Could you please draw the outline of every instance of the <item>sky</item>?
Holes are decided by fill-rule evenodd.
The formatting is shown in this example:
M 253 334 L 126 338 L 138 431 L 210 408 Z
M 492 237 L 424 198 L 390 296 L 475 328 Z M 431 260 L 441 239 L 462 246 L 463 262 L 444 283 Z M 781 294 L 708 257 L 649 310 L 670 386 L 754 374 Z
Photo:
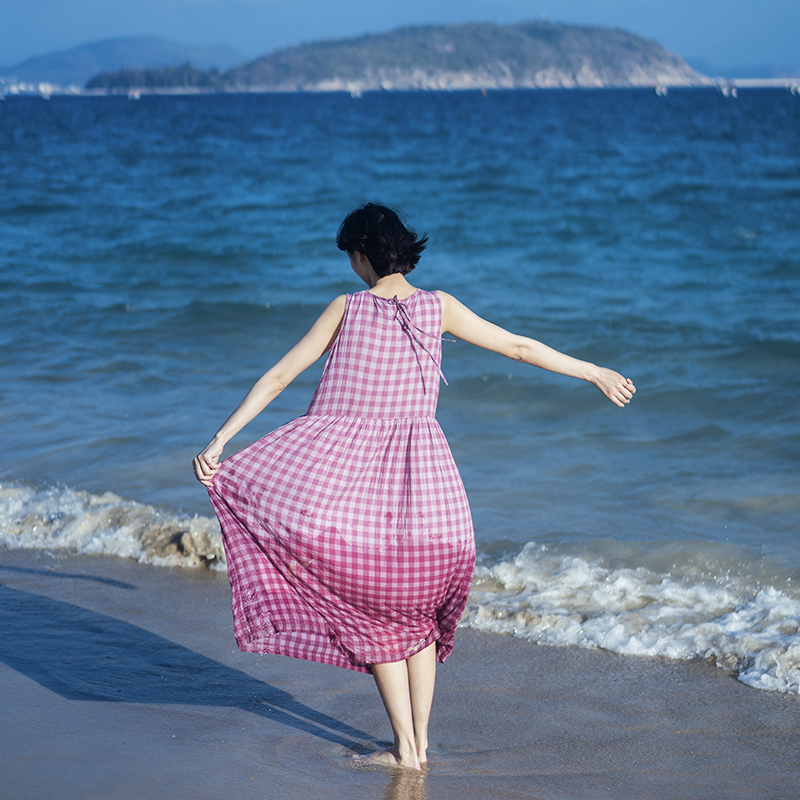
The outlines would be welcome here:
M 377 0 L 155 0 L 0 0 L 0 64 L 12 65 L 26 58 L 108 38 L 150 35 L 192 45 L 228 45 L 250 59 L 283 46 L 322 39 L 353 36 L 416 24 L 447 24 L 482 21 L 509 23 L 545 17 L 552 21 L 623 28 L 656 41 L 683 58 L 721 67 L 748 65 L 776 65 L 800 69 L 800 0 L 406 0 L 402 3 Z

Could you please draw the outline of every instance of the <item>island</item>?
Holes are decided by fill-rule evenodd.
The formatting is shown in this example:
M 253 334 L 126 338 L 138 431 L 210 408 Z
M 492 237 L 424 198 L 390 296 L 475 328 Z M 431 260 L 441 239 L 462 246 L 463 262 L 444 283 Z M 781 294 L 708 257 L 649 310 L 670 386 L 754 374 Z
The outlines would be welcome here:
M 349 38 L 313 42 L 280 49 L 254 60 L 213 75 L 187 66 L 162 70 L 122 70 L 116 73 L 103 73 L 90 80 L 86 88 L 113 91 L 174 89 L 184 86 L 188 91 L 299 92 L 347 91 L 352 94 L 380 90 L 440 90 L 657 86 L 661 87 L 711 85 L 711 81 L 657 43 L 621 29 L 551 23 L 545 20 L 508 25 L 476 23 L 441 26 L 429 25 L 405 27 L 387 32 Z

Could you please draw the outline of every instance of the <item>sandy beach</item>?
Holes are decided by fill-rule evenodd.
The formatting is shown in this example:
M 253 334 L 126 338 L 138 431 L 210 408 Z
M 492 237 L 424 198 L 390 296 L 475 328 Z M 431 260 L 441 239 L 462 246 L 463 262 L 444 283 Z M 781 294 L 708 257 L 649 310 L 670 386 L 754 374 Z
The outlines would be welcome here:
M 1 796 L 8 799 L 261 798 L 347 797 L 352 798 L 549 798 L 679 799 L 718 796 L 762 800 L 796 797 L 800 763 L 800 698 L 748 688 L 713 665 L 615 656 L 604 652 L 537 646 L 505 636 L 460 630 L 454 655 L 440 670 L 433 717 L 431 762 L 424 774 L 363 765 L 350 756 L 379 748 L 390 734 L 371 679 L 358 673 L 283 658 L 239 653 L 233 642 L 226 575 L 207 571 L 156 568 L 121 559 L 17 551 L 1 553 L 0 725 Z

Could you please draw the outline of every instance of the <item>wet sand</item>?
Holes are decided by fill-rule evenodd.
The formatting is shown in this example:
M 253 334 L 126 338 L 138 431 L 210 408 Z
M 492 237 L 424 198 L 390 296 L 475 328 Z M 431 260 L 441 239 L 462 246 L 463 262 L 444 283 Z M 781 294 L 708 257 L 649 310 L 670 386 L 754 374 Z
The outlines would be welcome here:
M 220 573 L 151 567 L 120 559 L 13 551 L 0 554 L 0 798 L 100 800 L 345 797 L 349 800 L 402 799 L 534 798 L 568 800 L 729 797 L 751 800 L 796 799 L 800 774 L 800 698 L 750 689 L 713 665 L 618 656 L 598 651 L 542 647 L 508 637 L 461 630 L 453 656 L 439 671 L 431 734 L 430 768 L 423 774 L 363 765 L 349 756 L 378 748 L 390 733 L 374 686 L 369 676 L 284 658 L 239 653 L 233 640 L 227 579 Z

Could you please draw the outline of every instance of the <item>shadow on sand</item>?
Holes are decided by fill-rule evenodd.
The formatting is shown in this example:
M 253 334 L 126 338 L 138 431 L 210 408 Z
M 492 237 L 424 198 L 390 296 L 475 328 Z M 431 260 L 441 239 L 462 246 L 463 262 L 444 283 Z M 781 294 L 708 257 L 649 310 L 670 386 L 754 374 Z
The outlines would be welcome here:
M 129 623 L 61 601 L 0 585 L 0 659 L 14 669 L 68 700 L 207 706 L 239 708 L 337 744 L 359 753 L 373 752 L 375 744 L 373 737 L 296 701 L 290 694 Z

